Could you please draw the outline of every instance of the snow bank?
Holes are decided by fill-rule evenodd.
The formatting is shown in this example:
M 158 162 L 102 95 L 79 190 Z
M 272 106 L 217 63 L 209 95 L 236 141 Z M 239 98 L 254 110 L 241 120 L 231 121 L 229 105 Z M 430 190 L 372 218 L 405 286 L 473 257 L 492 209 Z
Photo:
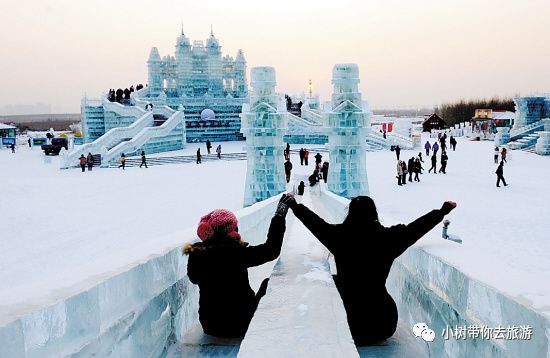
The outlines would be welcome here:
M 182 256 L 179 246 L 166 248 L 165 252 L 143 260 L 139 260 L 125 268 L 104 276 L 95 277 L 84 283 L 67 289 L 62 301 L 26 313 L 15 320 L 0 327 L 0 345 L 3 357 L 81 356 L 159 357 L 169 343 L 170 338 L 180 339 L 197 320 L 198 308 L 198 288 L 190 283 L 186 275 L 187 257 Z M 275 197 L 238 212 L 239 229 L 244 238 L 252 244 L 257 244 L 265 240 L 268 227 L 279 198 Z M 176 238 L 182 243 L 197 240 L 193 229 L 161 241 L 170 242 Z

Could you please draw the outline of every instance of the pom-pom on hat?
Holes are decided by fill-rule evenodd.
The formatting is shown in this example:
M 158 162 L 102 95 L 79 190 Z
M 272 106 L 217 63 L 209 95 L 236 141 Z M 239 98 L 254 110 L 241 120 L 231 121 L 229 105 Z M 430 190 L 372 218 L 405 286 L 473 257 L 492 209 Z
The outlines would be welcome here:
M 214 236 L 223 235 L 233 237 L 240 239 L 240 235 L 236 232 L 238 224 L 237 218 L 231 211 L 223 209 L 217 209 L 207 214 L 201 218 L 197 230 L 197 234 L 202 241 L 204 241 Z

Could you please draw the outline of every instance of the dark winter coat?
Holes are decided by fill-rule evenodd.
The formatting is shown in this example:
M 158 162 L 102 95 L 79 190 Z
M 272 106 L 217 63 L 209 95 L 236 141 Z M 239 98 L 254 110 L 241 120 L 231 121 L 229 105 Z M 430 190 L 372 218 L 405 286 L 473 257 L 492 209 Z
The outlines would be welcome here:
M 191 282 L 198 285 L 200 290 L 199 309 L 199 319 L 205 333 L 221 337 L 243 337 L 255 311 L 261 295 L 256 295 L 249 284 L 247 268 L 260 265 L 273 260 L 279 256 L 285 230 L 285 219 L 277 216 L 272 219 L 265 243 L 255 246 L 245 246 L 233 239 L 224 237 L 218 238 L 211 238 L 206 241 L 194 244 L 189 254 L 189 259 L 187 269 L 188 276 Z
M 290 161 L 286 161 L 284 164 L 285 173 L 288 174 L 290 174 L 292 169 L 292 163 Z
M 337 275 L 335 281 L 344 303 L 351 332 L 356 344 L 361 345 L 374 341 L 386 339 L 394 334 L 396 328 L 398 315 L 395 303 L 386 290 L 385 283 L 389 274 L 393 261 L 440 222 L 444 216 L 440 210 L 433 210 L 407 225 L 397 225 L 390 227 L 384 227 L 378 222 L 370 224 L 363 223 L 349 224 L 329 224 L 302 204 L 298 204 L 292 209 L 295 215 L 319 240 L 334 256 L 337 269 Z
M 437 157 L 434 155 L 436 154 L 432 155 L 431 160 L 432 166 L 435 166 L 437 162 Z
M 315 159 L 316 163 L 321 163 L 322 161 L 322 155 L 320 155 L 319 153 L 315 155 Z
M 497 168 L 496 172 L 495 172 L 498 176 L 502 176 L 503 174 L 503 165 L 501 162 Z

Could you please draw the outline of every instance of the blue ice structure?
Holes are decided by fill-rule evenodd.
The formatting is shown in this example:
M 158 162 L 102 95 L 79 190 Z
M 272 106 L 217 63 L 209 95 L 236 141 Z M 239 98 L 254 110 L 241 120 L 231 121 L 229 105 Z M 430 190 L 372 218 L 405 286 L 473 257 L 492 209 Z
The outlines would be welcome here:
M 538 132 L 539 136 L 539 137 L 535 146 L 535 152 L 540 155 L 550 155 L 550 118 L 547 118 L 543 120 L 544 128 L 543 126 L 543 131 Z
M 276 80 L 274 67 L 253 67 L 251 71 L 251 81 L 252 91 L 249 104 L 244 105 L 241 117 L 241 131 L 246 138 L 247 166 L 244 200 L 244 206 L 248 206 L 271 197 L 286 190 L 286 181 L 283 162 L 282 161 L 284 148 L 283 135 L 287 129 L 287 120 L 286 111 L 280 95 L 275 92 Z
M 547 131 L 544 127 L 544 118 L 550 118 L 550 98 L 541 96 L 529 97 L 514 98 L 516 110 L 516 118 L 510 132 L 510 141 L 508 144 L 510 149 L 518 149 L 529 150 L 534 148 L 537 153 L 544 154 L 544 150 L 537 151 L 536 146 L 538 140 L 540 136 L 540 131 Z M 546 143 L 546 134 L 542 140 L 541 138 L 541 143 Z M 541 144 L 538 148 L 542 148 L 545 144 Z
M 222 56 L 221 47 L 218 40 L 212 32 L 206 42 L 198 41 L 191 42 L 182 31 L 176 42 L 175 55 L 161 57 L 156 47 L 152 47 L 147 63 L 149 85 L 131 93 L 129 98 L 117 101 L 104 95 L 100 100 L 83 99 L 81 107 L 83 135 L 86 143 L 91 143 L 105 136 L 110 137 L 101 140 L 109 144 L 105 149 L 110 150 L 123 141 L 131 140 L 136 133 L 132 131 L 126 131 L 126 137 L 112 137 L 109 131 L 114 128 L 135 126 L 141 129 L 148 127 L 161 125 L 175 112 L 185 108 L 185 117 L 181 124 L 175 125 L 170 130 L 154 137 L 155 143 L 148 140 L 134 152 L 145 150 L 148 154 L 182 149 L 186 142 L 223 141 L 244 140 L 240 130 L 240 115 L 242 106 L 247 100 L 248 92 L 246 72 L 246 62 L 243 52 L 239 50 L 235 58 L 228 55 Z M 75 158 L 90 151 L 94 154 L 101 154 L 101 144 L 85 148 L 76 148 L 63 167 L 76 165 Z M 144 118 L 149 105 L 153 105 L 153 118 Z M 118 157 L 123 152 L 116 152 Z
M 323 113 L 324 129 L 328 135 L 328 146 L 330 161 L 328 177 L 328 189 L 335 194 L 348 198 L 369 194 L 366 159 L 366 142 L 370 129 L 370 122 L 369 113 L 363 111 L 361 95 L 358 90 L 359 78 L 359 70 L 357 64 L 336 64 L 333 68 L 333 90 L 331 108 L 328 112 Z

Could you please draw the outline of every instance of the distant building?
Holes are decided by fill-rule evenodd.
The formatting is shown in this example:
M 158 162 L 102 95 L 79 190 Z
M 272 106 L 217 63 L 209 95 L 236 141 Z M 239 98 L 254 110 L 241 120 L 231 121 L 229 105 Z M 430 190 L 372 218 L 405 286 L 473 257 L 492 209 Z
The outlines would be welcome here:
M 481 130 L 490 130 L 494 131 L 496 127 L 510 127 L 514 122 L 516 114 L 513 112 L 504 110 L 482 109 L 475 109 L 475 116 L 471 119 L 472 127 Z
M 435 113 L 434 113 L 430 115 L 423 121 L 422 126 L 424 132 L 428 132 L 435 129 L 435 130 L 444 129 L 446 125 L 445 121 Z
M 9 125 L 1 123 L 0 124 L 0 137 L 15 137 L 16 135 L 16 127 L 14 126 Z

